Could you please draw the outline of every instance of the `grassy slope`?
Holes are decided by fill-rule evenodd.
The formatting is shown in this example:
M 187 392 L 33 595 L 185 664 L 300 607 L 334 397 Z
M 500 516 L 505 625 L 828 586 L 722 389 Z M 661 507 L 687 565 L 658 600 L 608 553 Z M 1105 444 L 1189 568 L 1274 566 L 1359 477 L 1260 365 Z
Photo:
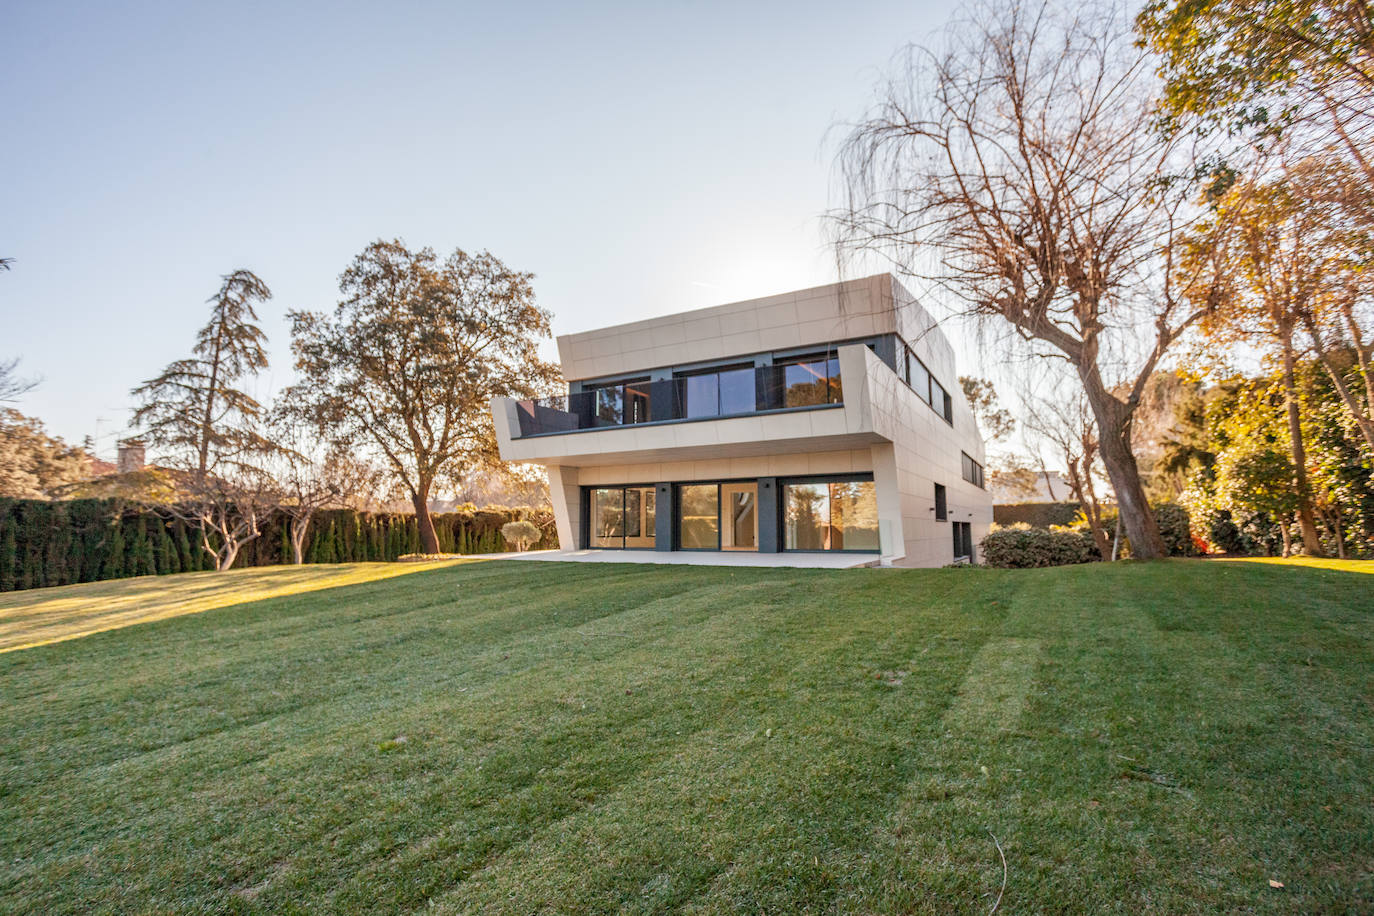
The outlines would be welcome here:
M 178 910 L 433 912 L 755 911 L 986 912 L 1003 880 L 994 834 L 1009 862 L 1003 912 L 1365 911 L 1374 906 L 1373 580 L 1342 569 L 1182 562 L 1027 571 L 799 571 L 487 562 L 228 608 L 0 656 L 0 909 L 13 911 Z
M 78 637 L 106 630 L 245 603 L 388 578 L 422 570 L 425 564 L 355 563 L 350 564 L 235 569 L 226 573 L 204 572 L 175 576 L 154 576 L 97 582 L 61 588 L 28 590 L 0 595 L 0 653 Z

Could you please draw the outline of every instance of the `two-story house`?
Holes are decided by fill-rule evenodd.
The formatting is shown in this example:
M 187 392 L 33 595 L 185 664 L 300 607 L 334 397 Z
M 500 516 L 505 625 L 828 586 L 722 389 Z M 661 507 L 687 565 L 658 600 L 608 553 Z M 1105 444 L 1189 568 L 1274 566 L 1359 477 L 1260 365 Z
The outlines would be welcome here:
M 560 541 L 565 550 L 823 552 L 851 554 L 858 565 L 938 566 L 974 557 L 992 519 L 992 502 L 984 486 L 982 437 L 958 383 L 953 350 L 931 317 L 889 273 L 866 278 L 559 337 L 557 341 L 568 394 L 542 400 L 495 399 L 492 407 L 501 455 L 506 461 L 539 463 L 547 468 Z

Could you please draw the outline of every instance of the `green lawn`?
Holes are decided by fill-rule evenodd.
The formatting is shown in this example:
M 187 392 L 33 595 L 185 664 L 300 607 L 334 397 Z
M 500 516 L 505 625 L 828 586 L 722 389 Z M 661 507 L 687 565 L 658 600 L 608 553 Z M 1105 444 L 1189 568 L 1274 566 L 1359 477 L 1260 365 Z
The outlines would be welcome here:
M 1181 561 L 1043 570 L 813 571 L 504 562 L 467 563 L 388 579 L 234 605 L 0 655 L 0 910 L 11 912 L 883 912 L 988 913 L 1006 879 L 999 913 L 1369 912 L 1374 906 L 1374 582 L 1359 564 L 1299 565 Z

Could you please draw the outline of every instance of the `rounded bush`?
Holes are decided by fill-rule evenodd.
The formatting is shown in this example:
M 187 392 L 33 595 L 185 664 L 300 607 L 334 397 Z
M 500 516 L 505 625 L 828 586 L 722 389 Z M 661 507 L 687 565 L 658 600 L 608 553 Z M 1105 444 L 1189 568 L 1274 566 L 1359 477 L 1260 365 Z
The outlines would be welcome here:
M 985 564 L 991 566 L 1005 568 L 1032 568 L 1079 564 L 1097 561 L 1100 557 L 1089 532 L 1066 529 L 1033 528 L 1024 525 L 992 530 L 981 542 Z

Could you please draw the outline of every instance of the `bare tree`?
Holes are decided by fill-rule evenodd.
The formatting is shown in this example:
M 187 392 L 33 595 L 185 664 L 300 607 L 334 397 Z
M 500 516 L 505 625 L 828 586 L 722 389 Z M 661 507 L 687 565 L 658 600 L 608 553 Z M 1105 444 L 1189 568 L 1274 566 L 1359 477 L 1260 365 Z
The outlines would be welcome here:
M 17 373 L 19 359 L 15 358 L 8 361 L 0 361 L 0 402 L 14 402 L 27 393 L 37 387 L 40 382 L 36 379 L 28 379 L 20 377 Z
M 348 508 L 360 497 L 374 495 L 381 474 L 370 463 L 355 456 L 346 444 L 328 441 L 324 432 L 288 398 L 295 389 L 289 389 L 275 405 L 269 417 L 270 435 L 276 448 L 271 457 L 270 468 L 279 489 L 278 509 L 287 516 L 294 564 L 304 563 L 304 546 L 314 517 L 321 509 Z
M 1066 468 L 1067 480 L 1073 499 L 1079 503 L 1098 551 L 1105 562 L 1112 558 L 1112 550 L 1102 518 L 1102 506 L 1098 498 L 1095 480 L 1099 458 L 1100 445 L 1095 417 L 1083 392 L 1069 381 L 1049 388 L 1049 396 L 1030 394 L 1023 396 L 1023 428 L 1054 450 Z M 1028 390 L 1045 390 L 1046 386 L 1028 386 Z
M 1032 353 L 1066 359 L 1078 378 L 1100 432 L 1100 452 L 1137 557 L 1156 558 L 1167 553 L 1146 498 L 1131 444 L 1132 421 L 1145 384 L 1172 343 L 1204 313 L 1188 304 L 1177 285 L 1190 283 L 1169 266 L 1170 239 L 1195 216 L 1186 184 L 1171 180 L 1187 157 L 1181 140 L 1153 130 L 1152 62 L 1134 45 L 1129 17 L 1120 8 L 1090 4 L 1069 9 L 1047 3 L 1023 5 L 995 0 L 974 7 L 966 19 L 951 26 L 945 51 L 910 48 L 872 113 L 852 128 L 838 160 L 848 193 L 846 205 L 832 214 L 839 252 L 847 258 L 874 252 L 910 274 L 926 280 L 965 313 L 1006 324 Z
M 168 514 L 194 524 L 199 531 L 201 548 L 213 557 L 218 571 L 231 569 L 243 546 L 260 536 L 263 524 L 281 501 L 281 490 L 264 466 L 264 455 L 258 455 L 254 461 L 243 460 L 243 456 L 232 462 L 224 462 L 218 471 L 188 486 L 181 501 L 160 508 Z

